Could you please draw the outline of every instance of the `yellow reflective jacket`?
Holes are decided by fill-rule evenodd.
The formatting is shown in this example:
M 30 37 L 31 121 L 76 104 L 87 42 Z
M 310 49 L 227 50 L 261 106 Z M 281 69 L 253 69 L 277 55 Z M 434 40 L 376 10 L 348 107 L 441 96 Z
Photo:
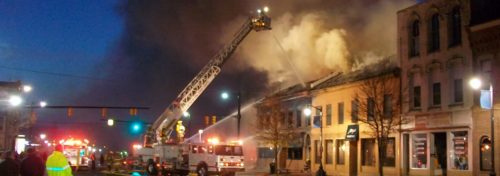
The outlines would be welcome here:
M 48 158 L 46 162 L 46 167 L 48 176 L 72 176 L 72 171 L 70 166 L 64 154 L 58 151 L 54 151 Z

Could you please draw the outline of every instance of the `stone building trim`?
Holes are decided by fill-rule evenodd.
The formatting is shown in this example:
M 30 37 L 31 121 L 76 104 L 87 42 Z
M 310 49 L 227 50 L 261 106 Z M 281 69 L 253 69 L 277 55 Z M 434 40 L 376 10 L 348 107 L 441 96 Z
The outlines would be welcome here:
M 443 68 L 443 64 L 435 59 L 434 59 L 430 62 L 432 63 L 427 64 L 426 67 L 426 71 L 427 73 L 431 73 L 433 70 L 438 69 L 439 71 L 443 71 L 444 70 Z

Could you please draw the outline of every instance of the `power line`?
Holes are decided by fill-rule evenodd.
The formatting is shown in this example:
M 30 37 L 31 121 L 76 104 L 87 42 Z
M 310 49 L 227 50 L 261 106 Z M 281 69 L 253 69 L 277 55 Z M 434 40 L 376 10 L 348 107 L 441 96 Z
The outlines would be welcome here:
M 101 78 L 88 76 L 69 74 L 65 73 L 51 72 L 36 70 L 27 69 L 15 67 L 11 67 L 2 65 L 0 65 L 0 69 L 12 70 L 19 71 L 29 72 L 34 73 L 51 75 L 56 76 L 67 77 L 83 79 L 101 81 L 108 81 L 106 82 L 113 81 L 117 81 L 115 80 L 114 80 L 106 78 Z

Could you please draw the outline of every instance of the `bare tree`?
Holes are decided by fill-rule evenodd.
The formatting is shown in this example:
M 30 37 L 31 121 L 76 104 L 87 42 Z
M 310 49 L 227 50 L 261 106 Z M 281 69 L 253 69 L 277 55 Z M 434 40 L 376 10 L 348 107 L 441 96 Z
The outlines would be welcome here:
M 299 134 L 297 130 L 293 127 L 291 119 L 287 119 L 284 107 L 282 105 L 279 101 L 271 101 L 262 104 L 257 108 L 259 109 L 258 118 L 255 129 L 256 129 L 256 139 L 263 145 L 271 146 L 275 150 L 274 155 L 274 160 L 276 164 L 276 174 L 279 175 L 279 160 L 280 152 L 298 139 Z
M 396 69 L 388 73 L 381 74 L 372 78 L 362 81 L 359 89 L 354 96 L 355 99 L 358 103 L 358 110 L 361 115 L 358 120 L 366 125 L 370 130 L 371 135 L 376 139 L 378 150 L 378 169 L 379 175 L 383 176 L 383 170 L 384 162 L 387 157 L 387 146 L 390 134 L 397 132 L 402 124 L 407 122 L 400 116 L 401 106 L 401 96 L 400 91 L 401 89 L 399 75 L 399 70 Z

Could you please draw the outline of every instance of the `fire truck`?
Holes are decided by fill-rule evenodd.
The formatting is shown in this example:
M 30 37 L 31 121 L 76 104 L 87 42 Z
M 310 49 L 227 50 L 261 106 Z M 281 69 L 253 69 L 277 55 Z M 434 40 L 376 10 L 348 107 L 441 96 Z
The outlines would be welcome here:
M 90 142 L 86 139 L 82 140 L 78 139 L 71 138 L 67 139 L 64 139 L 59 141 L 60 144 L 63 145 L 64 150 L 63 152 L 65 156 L 66 156 L 71 167 L 75 168 L 77 171 L 79 167 L 88 167 L 89 165 L 89 152 L 87 147 L 89 143 Z
M 173 144 L 166 144 L 170 141 L 170 136 L 174 130 L 177 122 L 180 118 L 219 74 L 223 65 L 231 56 L 239 45 L 252 30 L 258 32 L 260 31 L 271 30 L 271 18 L 266 15 L 270 8 L 265 7 L 257 11 L 257 15 L 249 17 L 235 35 L 231 43 L 224 46 L 202 69 L 188 84 L 180 93 L 177 97 L 164 111 L 155 121 L 144 136 L 144 144 L 145 148 L 153 148 L 154 155 L 157 160 L 164 163 L 170 171 L 177 171 L 186 172 L 195 171 L 200 176 L 204 176 L 209 175 L 210 171 L 221 172 L 227 171 L 231 173 L 244 167 L 243 156 L 241 144 L 216 144 L 212 143 L 188 144 L 181 143 Z
M 162 171 L 167 174 L 171 174 L 186 175 L 192 171 L 194 171 L 199 175 L 207 175 L 211 174 L 226 175 L 234 175 L 235 172 L 240 171 L 244 171 L 244 164 L 243 149 L 241 143 L 234 142 L 230 143 L 220 143 L 216 138 L 208 139 L 209 143 L 201 143 L 165 144 L 156 146 L 154 152 L 155 157 L 158 161 Z

